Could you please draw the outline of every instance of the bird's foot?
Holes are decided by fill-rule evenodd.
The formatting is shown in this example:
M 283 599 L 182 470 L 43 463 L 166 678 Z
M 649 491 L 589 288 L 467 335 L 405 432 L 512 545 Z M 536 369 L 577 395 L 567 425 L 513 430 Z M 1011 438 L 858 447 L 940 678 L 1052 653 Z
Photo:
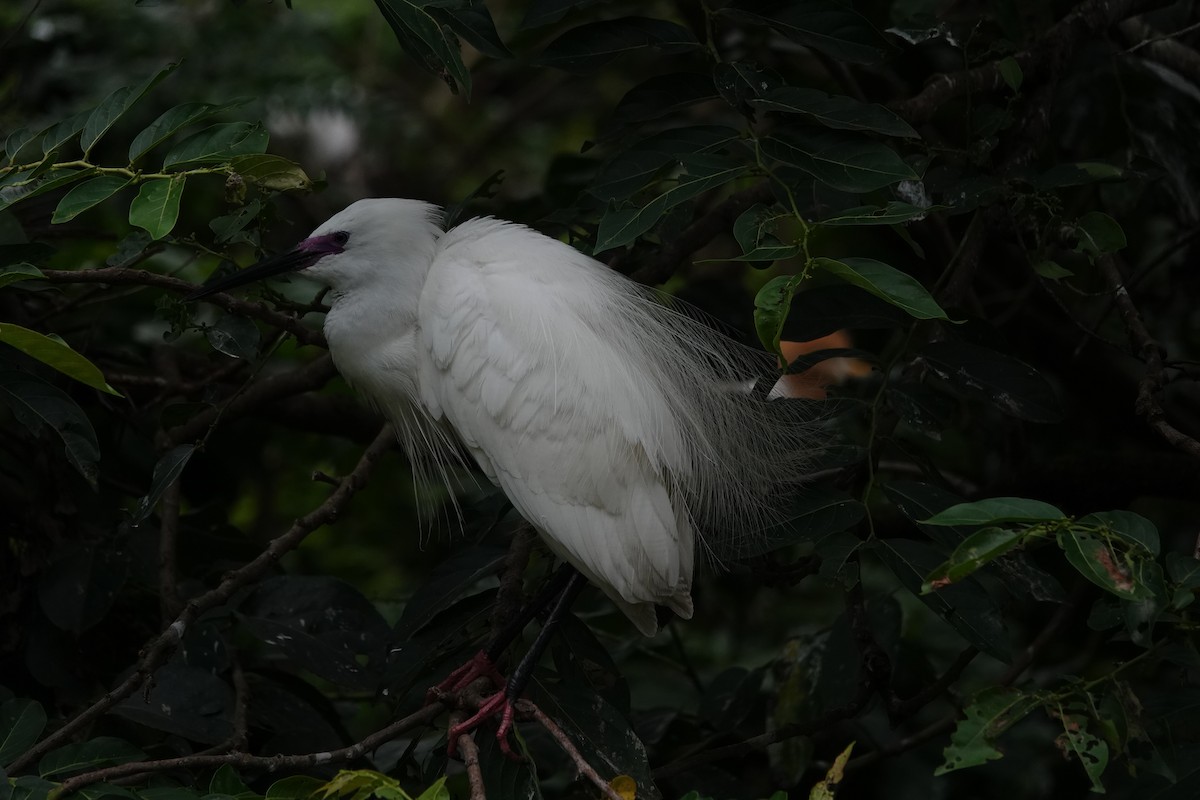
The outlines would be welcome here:
M 502 689 L 484 700 L 472 716 L 452 726 L 448 733 L 448 753 L 450 757 L 457 757 L 458 741 L 460 736 L 472 732 L 489 718 L 499 715 L 499 723 L 495 736 L 501 751 L 508 758 L 515 761 L 523 761 L 524 757 L 512 750 L 507 734 L 512 730 L 515 713 L 514 703 L 509 697 L 506 691 Z
M 468 661 L 453 671 L 441 682 L 427 690 L 425 704 L 428 705 L 439 701 L 448 694 L 461 692 L 478 679 L 486 677 L 498 688 L 505 686 L 505 680 L 486 653 L 481 649 Z

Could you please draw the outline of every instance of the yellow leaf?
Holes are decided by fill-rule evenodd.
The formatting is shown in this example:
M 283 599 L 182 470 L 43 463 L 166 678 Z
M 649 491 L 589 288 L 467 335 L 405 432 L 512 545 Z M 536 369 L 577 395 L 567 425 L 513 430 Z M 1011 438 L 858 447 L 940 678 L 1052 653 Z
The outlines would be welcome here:
M 610 787 L 624 800 L 636 800 L 636 781 L 631 777 L 627 775 L 619 775 L 610 780 Z
M 833 800 L 839 783 L 843 778 L 845 766 L 848 761 L 855 743 L 851 742 L 834 761 L 827 772 L 825 779 L 814 786 L 809 795 L 809 800 Z

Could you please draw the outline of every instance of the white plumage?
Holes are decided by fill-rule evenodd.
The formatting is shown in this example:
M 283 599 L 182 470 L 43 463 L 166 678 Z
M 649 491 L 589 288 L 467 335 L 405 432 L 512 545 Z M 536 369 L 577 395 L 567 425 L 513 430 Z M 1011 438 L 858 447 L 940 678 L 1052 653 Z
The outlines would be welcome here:
M 807 425 L 789 404 L 762 402 L 734 389 L 762 368 L 765 355 L 742 347 L 569 246 L 515 223 L 476 218 L 443 233 L 439 208 L 422 202 L 395 198 L 358 201 L 324 223 L 294 251 L 292 264 L 333 289 L 325 329 L 334 361 L 349 383 L 379 406 L 393 422 L 414 460 L 442 473 L 456 459 L 456 437 L 558 555 L 596 583 L 647 636 L 657 631 L 653 604 L 664 604 L 686 619 L 692 615 L 691 589 L 697 546 L 716 537 L 750 535 L 770 520 L 780 485 L 797 480 L 807 443 Z

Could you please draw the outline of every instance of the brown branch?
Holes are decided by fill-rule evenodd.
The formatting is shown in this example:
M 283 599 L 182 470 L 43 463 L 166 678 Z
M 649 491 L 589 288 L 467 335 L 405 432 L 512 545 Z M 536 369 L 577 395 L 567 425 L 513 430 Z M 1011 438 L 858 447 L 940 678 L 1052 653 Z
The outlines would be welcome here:
M 495 638 L 516 615 L 524 601 L 523 582 L 524 573 L 529 561 L 530 554 L 536 535 L 531 525 L 522 524 L 513 534 L 509 549 L 502 571 L 494 609 L 490 619 L 490 637 Z
M 159 543 L 159 582 L 161 617 L 164 627 L 179 615 L 182 605 L 178 589 L 179 577 L 177 558 L 177 547 L 180 517 L 181 487 L 181 480 L 177 477 L 163 492 L 160 503 L 159 516 L 160 520 Z
M 1200 458 L 1200 442 L 1177 429 L 1167 421 L 1162 402 L 1162 396 L 1166 380 L 1163 348 L 1150 334 L 1144 323 L 1125 286 L 1114 256 L 1106 254 L 1096 261 L 1102 276 L 1110 289 L 1130 340 L 1145 368 L 1139 383 L 1135 409 L 1166 442 L 1196 458 Z
M 94 783 L 150 773 L 182 769 L 212 768 L 226 765 L 247 769 L 257 769 L 273 772 L 280 770 L 308 768 L 356 760 L 402 734 L 428 724 L 444 710 L 439 704 L 432 704 L 369 735 L 354 744 L 335 750 L 297 755 L 256 756 L 245 752 L 185 756 L 159 760 L 127 763 L 90 772 L 68 779 L 59 788 L 57 795 L 63 796 Z
M 1200 54 L 1193 49 L 1168 37 L 1175 34 L 1164 35 L 1151 26 L 1141 17 L 1126 19 L 1117 26 L 1117 30 L 1129 47 L 1126 55 L 1131 55 L 1140 50 L 1138 56 L 1147 58 L 1181 75 L 1194 84 L 1200 82 Z
M 889 709 L 893 724 L 908 718 L 937 698 L 959 679 L 964 671 L 972 662 L 979 652 L 974 646 L 967 646 L 946 670 L 933 682 L 911 697 L 903 700 L 894 697 Z
M 581 774 L 600 790 L 603 795 L 611 800 L 622 800 L 621 795 L 606 781 L 599 774 L 586 760 L 570 740 L 564 731 L 533 702 L 526 700 L 522 700 L 517 703 L 518 708 L 523 712 L 531 714 L 554 739 L 562 750 L 567 754 Z
M 1085 0 L 1055 24 L 1029 49 L 1011 56 L 1021 68 L 1025 83 L 1040 77 L 1040 73 L 1053 63 L 1062 63 L 1081 45 L 1103 33 L 1119 22 L 1133 15 L 1167 4 L 1167 0 Z M 914 124 L 931 119 L 949 100 L 973 93 L 998 90 L 1005 84 L 997 61 L 961 72 L 937 75 L 914 97 L 892 104 L 891 109 Z
M 167 432 L 172 444 L 180 444 L 201 438 L 209 427 L 219 421 L 243 416 L 263 406 L 286 397 L 320 388 L 337 374 L 330 355 L 326 354 L 304 366 L 289 372 L 270 376 L 254 383 L 246 391 L 227 402 L 224 406 L 207 409 L 183 424 Z
M 486 800 L 486 795 L 480 763 L 479 749 L 475 743 L 473 733 L 464 731 L 458 738 L 457 748 L 463 761 L 468 777 L 470 788 L 470 800 Z M 465 712 L 457 711 L 450 716 L 448 724 L 450 731 L 461 723 L 465 717 Z
M 354 495 L 363 487 L 382 455 L 394 445 L 395 437 L 389 425 L 385 427 L 364 451 L 356 467 L 316 509 L 297 519 L 287 531 L 271 541 L 265 550 L 251 562 L 225 576 L 217 587 L 189 601 L 175 621 L 143 648 L 134 671 L 119 685 L 15 760 L 9 767 L 10 774 L 16 774 L 49 751 L 65 743 L 119 702 L 135 693 L 174 652 L 187 629 L 202 613 L 227 601 L 238 590 L 263 575 L 286 553 L 298 546 L 313 530 L 336 519 Z M 302 767 L 320 761 L 297 763 Z M 237 764 L 241 762 L 212 762 Z
M 728 230 L 736 218 L 756 203 L 767 202 L 773 197 L 770 182 L 765 180 L 757 185 L 729 196 L 706 214 L 691 224 L 670 242 L 663 245 L 651 260 L 632 273 L 632 279 L 644 285 L 656 285 L 665 282 L 686 258 L 720 234 Z
M 43 270 L 43 276 L 51 282 L 61 284 L 84 283 L 98 283 L 112 285 L 138 285 L 163 289 L 179 294 L 187 294 L 199 288 L 186 281 L 144 270 L 114 267 L 89 270 Z M 302 344 L 328 348 L 322 332 L 307 328 L 296 318 L 277 312 L 263 303 L 240 300 L 224 293 L 218 293 L 208 297 L 203 301 L 217 306 L 228 312 L 257 319 L 292 335 Z

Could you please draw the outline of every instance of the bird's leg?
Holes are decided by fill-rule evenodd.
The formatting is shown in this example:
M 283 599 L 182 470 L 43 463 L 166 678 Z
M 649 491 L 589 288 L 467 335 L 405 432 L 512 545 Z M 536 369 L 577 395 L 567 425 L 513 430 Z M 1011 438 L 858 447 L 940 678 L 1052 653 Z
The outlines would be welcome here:
M 445 694 L 461 691 L 480 677 L 488 677 L 498 689 L 505 684 L 505 680 L 495 666 L 503 652 L 517 637 L 534 617 L 561 594 L 570 581 L 572 574 L 579 574 L 569 565 L 563 565 L 533 600 L 522 608 L 517 615 L 491 637 L 486 647 L 477 652 L 470 660 L 456 669 L 442 681 L 428 690 L 426 694 L 426 704 L 437 701 Z
M 569 578 L 534 642 L 514 670 L 503 690 L 486 699 L 474 715 L 449 730 L 449 751 L 451 756 L 455 755 L 458 737 L 476 728 L 486 719 L 498 713 L 501 717 L 496 736 L 502 752 L 510 758 L 519 758 L 511 749 L 506 736 L 512 727 L 514 715 L 514 703 L 524 691 L 535 667 L 549 643 L 550 639 L 571 605 L 586 584 L 586 579 L 577 571 L 571 568 Z

